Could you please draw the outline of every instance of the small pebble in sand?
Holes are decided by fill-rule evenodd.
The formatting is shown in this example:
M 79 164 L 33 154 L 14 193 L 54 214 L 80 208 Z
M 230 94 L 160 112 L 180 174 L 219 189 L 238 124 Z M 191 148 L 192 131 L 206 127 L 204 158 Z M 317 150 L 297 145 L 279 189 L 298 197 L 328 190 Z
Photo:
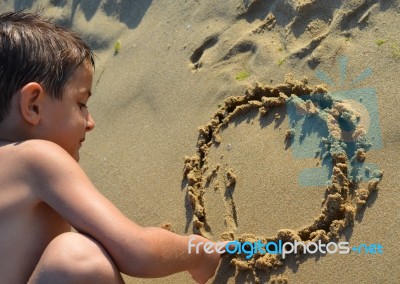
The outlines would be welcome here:
M 232 145 L 229 143 L 228 143 L 226 149 L 227 147 L 228 152 L 229 151 L 232 149 Z

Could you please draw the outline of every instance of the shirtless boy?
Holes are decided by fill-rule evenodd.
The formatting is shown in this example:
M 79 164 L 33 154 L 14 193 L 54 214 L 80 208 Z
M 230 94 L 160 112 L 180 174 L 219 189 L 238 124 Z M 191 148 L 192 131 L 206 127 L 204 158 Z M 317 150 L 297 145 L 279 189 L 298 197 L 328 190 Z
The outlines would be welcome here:
M 160 228 L 141 227 L 124 216 L 115 206 L 99 193 L 78 164 L 79 151 L 86 134 L 95 127 L 86 105 L 90 96 L 94 67 L 93 54 L 87 44 L 76 35 L 57 26 L 35 14 L 19 12 L 0 14 L 0 221 L 0 283 L 123 283 L 120 272 L 137 277 L 160 277 L 187 270 L 197 282 L 204 283 L 214 274 L 220 260 L 219 253 L 208 254 L 201 250 L 199 254 L 188 254 L 189 236 L 181 236 Z M 208 241 L 198 235 L 195 242 Z M 71 226 L 75 228 L 77 232 L 71 232 Z

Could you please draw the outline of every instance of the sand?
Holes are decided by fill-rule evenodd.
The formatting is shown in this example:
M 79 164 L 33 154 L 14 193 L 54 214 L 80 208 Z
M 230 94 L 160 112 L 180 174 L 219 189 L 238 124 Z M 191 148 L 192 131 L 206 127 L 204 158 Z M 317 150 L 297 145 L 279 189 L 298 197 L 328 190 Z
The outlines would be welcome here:
M 396 239 L 400 232 L 398 206 L 398 173 L 400 148 L 398 78 L 400 43 L 398 36 L 400 13 L 399 1 L 319 1 L 315 0 L 269 1 L 254 0 L 218 1 L 127 1 L 123 0 L 73 1 L 9 1 L 0 1 L 0 11 L 45 8 L 45 14 L 81 33 L 93 46 L 97 54 L 96 73 L 89 108 L 96 122 L 95 130 L 87 138 L 81 152 L 81 165 L 100 190 L 134 221 L 145 226 L 164 226 L 182 234 L 200 233 L 216 241 L 221 239 L 258 240 L 347 241 L 352 245 L 380 243 L 384 248 L 382 255 L 361 253 L 293 256 L 283 259 L 276 255 L 255 256 L 250 262 L 240 257 L 225 257 L 212 283 L 330 283 L 397 283 L 400 276 L 398 266 L 400 255 Z M 137 279 L 126 277 L 127 283 L 192 283 L 187 273 L 180 273 L 164 279 Z

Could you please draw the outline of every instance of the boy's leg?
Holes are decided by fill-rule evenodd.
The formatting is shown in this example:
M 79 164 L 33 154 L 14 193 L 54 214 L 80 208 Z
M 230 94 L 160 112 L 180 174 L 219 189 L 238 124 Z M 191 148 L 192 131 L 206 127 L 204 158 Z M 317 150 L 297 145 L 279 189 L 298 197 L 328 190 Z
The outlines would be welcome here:
M 59 284 L 66 283 L 124 283 L 120 274 L 114 262 L 102 246 L 98 242 L 87 236 L 78 233 L 68 232 L 60 235 L 50 242 L 40 259 L 38 264 L 33 273 L 28 283 L 30 284 L 39 283 L 55 283 Z

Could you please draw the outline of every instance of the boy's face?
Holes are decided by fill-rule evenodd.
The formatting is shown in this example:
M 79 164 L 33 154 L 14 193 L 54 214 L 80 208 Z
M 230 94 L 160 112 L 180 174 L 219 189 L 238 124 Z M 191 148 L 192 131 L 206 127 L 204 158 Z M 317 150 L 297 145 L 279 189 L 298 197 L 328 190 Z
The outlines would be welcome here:
M 77 161 L 79 161 L 79 150 L 85 138 L 86 133 L 94 128 L 94 121 L 88 111 L 86 106 L 91 93 L 93 74 L 91 67 L 87 67 L 83 63 L 71 77 L 65 86 L 62 100 L 55 99 L 49 96 L 46 97 L 43 120 L 42 121 L 45 131 L 44 135 L 45 139 L 56 143 L 62 147 Z

